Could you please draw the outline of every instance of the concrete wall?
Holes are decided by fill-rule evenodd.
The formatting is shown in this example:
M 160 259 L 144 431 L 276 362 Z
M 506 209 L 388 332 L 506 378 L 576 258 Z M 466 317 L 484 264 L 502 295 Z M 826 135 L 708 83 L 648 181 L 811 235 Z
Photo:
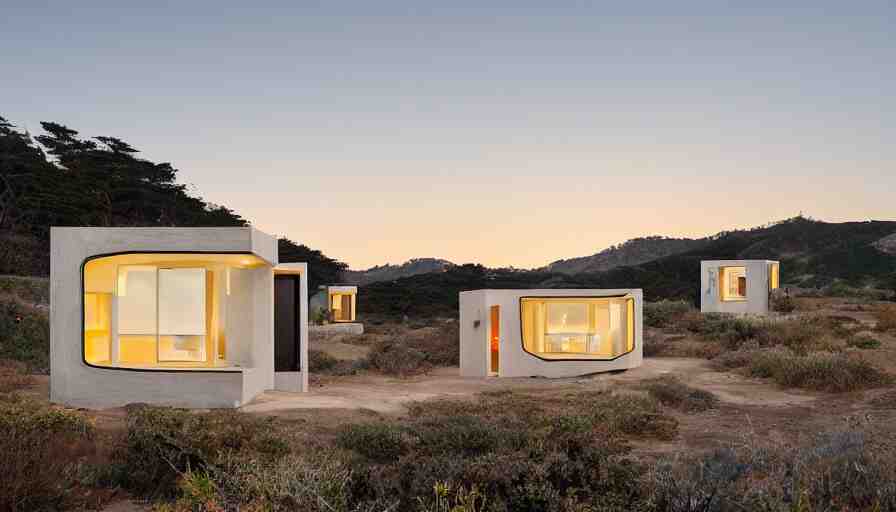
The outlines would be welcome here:
M 769 264 L 778 262 L 767 260 L 708 260 L 701 262 L 701 277 L 700 300 L 701 312 L 705 313 L 756 314 L 763 315 L 769 312 Z M 722 301 L 720 293 L 720 267 L 741 266 L 745 267 L 747 286 L 746 300 L 734 300 Z
M 459 307 L 460 375 L 471 377 L 484 376 L 488 375 L 489 349 L 488 341 L 489 325 L 489 315 L 486 303 L 486 290 L 460 292 Z
M 643 357 L 643 298 L 641 289 L 526 289 L 520 290 L 480 290 L 460 293 L 460 334 L 461 376 L 488 376 L 489 345 L 488 338 L 490 317 L 489 308 L 494 305 L 500 306 L 499 377 L 541 376 L 546 377 L 567 377 L 607 371 L 633 368 L 641 365 Z M 602 297 L 628 295 L 635 300 L 635 324 L 634 350 L 613 360 L 584 360 L 574 361 L 541 359 L 523 350 L 520 317 L 520 298 L 528 296 L 549 297 Z
M 89 257 L 105 254 L 127 252 L 242 252 L 255 254 L 276 265 L 276 239 L 251 228 L 55 228 L 51 228 L 51 302 L 50 395 L 51 401 L 78 407 L 100 408 L 118 406 L 133 402 L 140 402 L 189 407 L 235 407 L 251 399 L 258 390 L 273 388 L 273 351 L 272 272 L 270 266 L 252 270 L 257 288 L 253 293 L 261 312 L 252 311 L 252 355 L 260 366 L 253 372 L 238 369 L 193 371 L 106 369 L 87 366 L 82 359 L 82 324 L 83 296 L 81 292 L 81 265 Z M 242 311 L 233 320 L 245 318 Z M 270 365 L 266 364 L 270 353 Z

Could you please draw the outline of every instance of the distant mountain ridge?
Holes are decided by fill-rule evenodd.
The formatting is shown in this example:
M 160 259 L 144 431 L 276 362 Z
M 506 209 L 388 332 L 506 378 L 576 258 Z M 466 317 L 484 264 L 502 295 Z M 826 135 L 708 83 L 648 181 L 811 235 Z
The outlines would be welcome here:
M 433 258 L 415 258 L 398 265 L 390 264 L 375 266 L 365 270 L 347 270 L 342 273 L 342 281 L 348 284 L 363 285 L 379 281 L 388 281 L 421 274 L 444 271 L 456 265 L 448 260 Z
M 645 300 L 684 299 L 696 303 L 699 292 L 701 259 L 770 259 L 781 261 L 781 284 L 820 288 L 839 281 L 852 286 L 896 290 L 896 221 L 872 221 L 829 223 L 800 216 L 750 229 L 726 231 L 701 239 L 696 248 L 633 265 L 623 265 L 597 272 L 566 273 L 544 268 L 534 270 L 490 269 L 480 265 L 456 265 L 438 273 L 424 273 L 389 281 L 373 282 L 363 288 L 364 301 L 359 304 L 359 310 L 366 315 L 456 317 L 459 291 L 489 288 L 643 288 Z
M 659 236 L 647 236 L 634 238 L 620 244 L 611 246 L 601 251 L 589 256 L 557 260 L 539 270 L 569 274 L 606 271 L 621 266 L 630 266 L 637 265 L 660 258 L 697 249 L 709 243 L 709 238 L 696 239 Z

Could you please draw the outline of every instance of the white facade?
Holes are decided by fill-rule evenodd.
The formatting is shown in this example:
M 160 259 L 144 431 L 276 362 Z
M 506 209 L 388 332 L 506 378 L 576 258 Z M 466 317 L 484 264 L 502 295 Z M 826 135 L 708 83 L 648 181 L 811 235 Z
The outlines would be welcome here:
M 306 391 L 307 387 L 307 307 L 288 312 L 297 319 L 293 357 L 297 362 L 287 371 L 275 371 L 275 275 L 294 275 L 295 301 L 307 305 L 307 265 L 303 263 L 278 265 L 277 239 L 253 228 L 53 228 L 51 232 L 51 350 L 50 401 L 77 407 L 102 408 L 137 402 L 186 407 L 239 407 L 265 390 Z
M 541 377 L 566 377 L 633 368 L 641 365 L 643 356 L 642 319 L 643 292 L 639 289 L 548 289 L 486 290 L 460 292 L 460 372 L 462 376 Z M 555 329 L 555 333 L 541 326 L 552 321 L 566 323 L 569 319 L 569 329 Z M 554 348 L 547 349 L 546 339 L 554 344 Z M 551 308 L 557 309 L 557 314 L 551 312 Z
M 769 260 L 709 260 L 701 262 L 701 279 L 700 298 L 701 312 L 706 313 L 755 314 L 763 315 L 769 313 L 770 291 L 778 287 L 779 273 L 779 262 Z

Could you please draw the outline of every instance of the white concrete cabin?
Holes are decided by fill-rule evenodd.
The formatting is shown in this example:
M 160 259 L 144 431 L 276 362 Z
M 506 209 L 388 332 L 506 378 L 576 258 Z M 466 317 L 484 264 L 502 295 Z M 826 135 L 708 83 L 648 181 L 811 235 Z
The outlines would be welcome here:
M 50 401 L 83 408 L 108 408 L 135 402 L 195 408 L 231 408 L 243 405 L 265 390 L 308 391 L 307 263 L 278 264 L 277 239 L 250 227 L 194 228 L 129 228 L 55 227 L 51 229 L 51 302 Z
M 487 289 L 460 292 L 460 371 L 462 376 L 482 377 L 487 376 L 510 377 L 566 377 L 634 368 L 642 365 L 643 351 L 642 289 L 531 289 L 499 290 Z
M 778 261 L 766 260 L 701 260 L 701 278 L 700 305 L 702 313 L 721 313 L 766 315 L 770 309 L 770 293 L 779 287 L 780 266 Z

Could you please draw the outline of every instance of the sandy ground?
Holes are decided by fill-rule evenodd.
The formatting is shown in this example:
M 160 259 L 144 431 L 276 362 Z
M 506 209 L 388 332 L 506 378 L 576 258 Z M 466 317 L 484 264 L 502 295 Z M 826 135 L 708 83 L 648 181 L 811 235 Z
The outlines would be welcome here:
M 692 385 L 716 393 L 723 402 L 746 405 L 787 406 L 814 401 L 818 396 L 798 391 L 782 390 L 763 382 L 713 370 L 705 360 L 685 358 L 646 358 L 642 367 L 617 374 L 598 374 L 586 377 L 555 379 L 531 378 L 478 378 L 460 377 L 458 368 L 440 368 L 427 375 L 408 379 L 402 379 L 371 375 L 344 377 L 327 381 L 304 394 L 271 391 L 263 394 L 242 408 L 243 412 L 270 414 L 297 409 L 365 409 L 386 414 L 403 414 L 409 402 L 443 398 L 460 398 L 473 396 L 484 391 L 511 389 L 525 390 L 573 388 L 602 388 L 616 383 L 632 385 L 643 380 L 671 374 Z

